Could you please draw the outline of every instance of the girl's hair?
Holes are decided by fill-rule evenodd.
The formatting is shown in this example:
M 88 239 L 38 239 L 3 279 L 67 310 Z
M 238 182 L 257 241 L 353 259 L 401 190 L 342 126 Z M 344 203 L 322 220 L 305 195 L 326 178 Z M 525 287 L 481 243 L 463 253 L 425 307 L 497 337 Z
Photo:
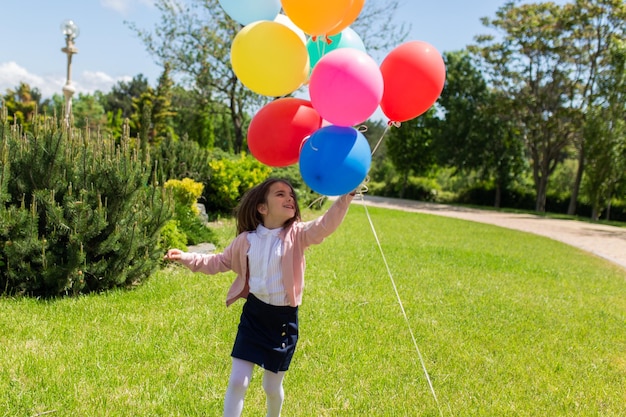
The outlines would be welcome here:
M 294 200 L 295 212 L 294 216 L 285 222 L 284 227 L 291 225 L 292 223 L 301 219 L 300 210 L 293 186 L 287 180 L 276 178 L 270 178 L 248 190 L 242 197 L 235 210 L 235 214 L 237 230 L 237 235 L 243 232 L 256 230 L 257 226 L 263 223 L 263 219 L 257 208 L 259 204 L 267 203 L 267 197 L 270 187 L 277 182 L 281 182 L 289 186 Z

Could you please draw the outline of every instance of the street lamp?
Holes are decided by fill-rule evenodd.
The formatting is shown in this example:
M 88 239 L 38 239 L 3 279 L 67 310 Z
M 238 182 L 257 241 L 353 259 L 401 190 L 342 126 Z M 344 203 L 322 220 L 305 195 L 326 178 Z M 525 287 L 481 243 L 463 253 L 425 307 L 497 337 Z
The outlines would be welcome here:
M 67 56 L 67 72 L 66 83 L 62 90 L 65 97 L 65 124 L 69 127 L 72 103 L 72 97 L 75 91 L 75 89 L 71 81 L 71 67 L 72 55 L 78 53 L 78 49 L 74 46 L 74 40 L 80 33 L 79 27 L 71 20 L 65 20 L 60 27 L 62 33 L 65 37 L 66 46 L 61 49 Z

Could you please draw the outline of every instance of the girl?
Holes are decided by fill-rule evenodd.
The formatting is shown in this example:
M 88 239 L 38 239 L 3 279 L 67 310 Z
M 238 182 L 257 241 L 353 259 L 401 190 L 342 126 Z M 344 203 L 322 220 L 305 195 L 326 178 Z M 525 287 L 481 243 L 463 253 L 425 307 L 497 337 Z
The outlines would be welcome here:
M 280 417 L 284 396 L 282 384 L 285 373 L 288 369 L 298 340 L 298 308 L 302 300 L 305 264 L 304 251 L 310 245 L 320 243 L 338 228 L 346 214 L 354 193 L 347 194 L 338 198 L 325 214 L 314 220 L 307 222 L 301 222 L 299 207 L 292 186 L 285 180 L 270 178 L 245 193 L 236 209 L 237 238 L 220 254 L 205 254 L 187 253 L 177 249 L 170 249 L 164 259 L 178 261 L 193 271 L 214 274 L 231 270 L 236 273 L 236 277 L 227 294 L 226 306 L 241 298 L 246 298 L 232 352 L 232 367 L 224 403 L 224 417 L 239 417 L 243 409 L 244 398 L 255 364 L 264 368 L 263 385 L 267 400 L 267 417 Z

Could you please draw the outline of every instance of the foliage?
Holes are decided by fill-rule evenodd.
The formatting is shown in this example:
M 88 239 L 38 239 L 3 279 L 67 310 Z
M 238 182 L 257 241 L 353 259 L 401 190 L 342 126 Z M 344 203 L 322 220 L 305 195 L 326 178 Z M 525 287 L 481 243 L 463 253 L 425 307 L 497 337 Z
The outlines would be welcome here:
M 207 209 L 207 212 L 231 214 L 239 199 L 244 192 L 266 179 L 271 173 L 271 168 L 261 163 L 251 156 L 243 153 L 238 156 L 226 157 L 209 161 L 209 165 L 211 169 L 211 174 L 210 179 L 206 185 L 204 196 Z
M 167 189 L 171 189 L 173 193 L 174 199 L 177 207 L 183 207 L 186 211 L 190 211 L 196 215 L 199 213 L 198 209 L 196 205 L 198 198 L 202 195 L 203 185 L 189 178 L 184 178 L 181 180 L 173 179 L 168 181 L 163 185 Z
M 212 157 L 213 153 L 208 150 L 201 148 L 197 142 L 191 141 L 184 137 L 178 140 L 171 138 L 166 139 L 155 145 L 150 147 L 151 156 L 156 162 L 158 169 L 158 177 L 160 182 L 164 182 L 170 179 L 179 179 L 188 178 L 201 183 L 205 183 L 210 176 L 211 171 L 209 162 Z
M 492 205 L 499 207 L 501 203 L 501 193 L 510 187 L 512 183 L 524 170 L 523 142 L 510 111 L 512 102 L 502 95 L 488 89 L 485 79 L 467 52 L 444 53 L 447 74 L 445 87 L 438 103 L 438 107 L 445 117 L 435 131 L 433 140 L 439 164 L 443 166 L 453 166 L 461 176 L 474 170 L 482 180 L 493 180 L 496 186 L 496 194 Z
M 439 196 L 442 190 L 436 179 L 423 177 L 410 176 L 406 179 L 397 176 L 390 180 L 385 182 L 372 182 L 368 184 L 369 192 L 373 195 L 400 198 L 404 198 L 413 200 L 434 202 L 439 200 Z
M 612 49 L 613 70 L 608 73 L 600 86 L 605 92 L 606 102 L 602 105 L 589 109 L 583 131 L 583 135 L 586 145 L 586 166 L 584 188 L 585 194 L 591 202 L 593 208 L 592 219 L 597 220 L 602 210 L 606 208 L 620 187 L 626 188 L 626 42 L 617 39 Z
M 189 87 L 197 91 L 197 95 L 192 96 L 196 101 L 191 105 L 197 108 L 205 116 L 209 111 L 218 109 L 228 117 L 235 133 L 233 148 L 234 152 L 238 153 L 244 150 L 244 124 L 246 120 L 245 112 L 253 105 L 257 106 L 260 98 L 242 85 L 234 74 L 230 64 L 230 45 L 241 26 L 226 15 L 217 0 L 195 0 L 186 5 L 176 1 L 156 0 L 155 7 L 161 12 L 161 21 L 154 30 L 143 30 L 131 25 L 131 29 L 135 31 L 150 53 L 161 63 L 171 65 L 172 72 L 183 75 Z M 213 103 L 227 103 L 218 107 Z
M 172 96 L 173 82 L 170 77 L 170 66 L 166 64 L 164 70 L 159 79 L 156 91 L 149 86 L 139 97 L 132 98 L 132 104 L 133 112 L 130 118 L 130 124 L 133 129 L 131 132 L 139 132 L 143 130 L 147 131 L 147 137 L 150 143 L 157 143 L 166 138 L 175 138 L 175 133 L 173 123 L 173 117 L 176 115 L 172 108 Z
M 186 236 L 185 244 L 196 244 L 210 241 L 212 237 L 211 232 L 199 217 L 199 211 L 197 205 L 198 200 L 202 194 L 204 186 L 200 183 L 188 178 L 184 178 L 181 180 L 173 179 L 168 181 L 164 184 L 164 188 L 172 190 L 175 204 L 175 212 L 174 219 L 178 230 Z M 173 230 L 172 230 L 172 238 L 180 239 Z M 169 247 L 180 247 L 174 246 L 174 242 L 169 242 Z M 171 223 L 168 227 L 172 228 Z
M 574 183 L 572 202 L 576 201 L 584 162 L 585 140 L 582 130 L 585 112 L 602 97 L 597 88 L 604 72 L 610 71 L 609 50 L 612 38 L 623 39 L 625 29 L 623 23 L 626 16 L 626 6 L 622 0 L 582 0 L 560 6 L 553 2 L 522 4 L 508 2 L 497 11 L 495 19 L 482 19 L 486 26 L 499 32 L 499 37 L 488 35 L 476 37 L 480 47 L 472 46 L 472 51 L 482 58 L 487 76 L 492 86 L 505 95 L 509 103 L 515 104 L 511 108 L 531 159 L 536 196 L 536 211 L 545 211 L 545 203 L 550 177 L 564 157 L 568 147 L 575 146 L 579 155 L 578 173 Z
M 435 116 L 435 109 L 432 108 L 421 116 L 403 123 L 400 127 L 393 129 L 389 131 L 386 145 L 387 147 L 387 154 L 401 176 L 399 193 L 399 197 L 403 198 L 405 189 L 408 185 L 408 180 L 411 175 L 421 175 L 426 173 L 434 167 L 435 163 L 435 155 L 433 147 L 433 132 L 437 125 L 437 120 Z
M 228 131 L 232 136 L 229 146 L 217 145 L 236 154 L 245 151 L 246 126 L 250 116 L 270 99 L 254 93 L 242 85 L 234 73 L 230 61 L 230 48 L 235 35 L 241 30 L 241 25 L 230 18 L 224 11 L 217 0 L 192 0 L 187 2 L 164 0 L 156 0 L 155 5 L 161 15 L 161 21 L 153 29 L 142 29 L 130 24 L 131 28 L 145 45 L 148 51 L 162 65 L 171 65 L 172 72 L 182 76 L 185 87 L 193 94 L 186 95 L 185 101 L 193 101 L 190 105 L 179 109 L 186 111 L 185 119 L 194 118 L 196 123 L 183 125 L 203 130 L 207 121 L 214 123 L 228 120 L 229 127 Z M 381 54 L 406 38 L 409 29 L 404 25 L 397 25 L 390 19 L 380 19 L 381 12 L 390 17 L 399 6 L 399 1 L 373 1 L 366 2 L 357 20 L 352 26 L 359 33 L 369 51 Z M 204 144 L 212 142 L 206 135 L 190 132 L 190 138 Z M 216 139 L 224 139 L 223 135 L 215 135 Z
M 165 250 L 172 248 L 178 248 L 185 251 L 188 249 L 188 237 L 186 233 L 182 229 L 181 231 L 180 222 L 176 220 L 169 220 L 165 224 L 161 230 L 159 241 L 159 246 Z
M 0 270 L 0 284 L 4 293 L 49 296 L 90 292 L 138 284 L 148 278 L 157 266 L 162 254 L 158 244 L 159 230 L 171 217 L 170 200 L 164 190 L 154 184 L 149 158 L 131 145 L 130 137 L 123 138 L 119 145 L 104 137 L 92 137 L 89 131 L 62 130 L 53 118 L 34 124 L 32 134 L 23 132 L 19 126 L 10 126 L 5 117 L 0 127 L 0 144 L 2 167 L 0 185 L 0 259 L 5 266 Z

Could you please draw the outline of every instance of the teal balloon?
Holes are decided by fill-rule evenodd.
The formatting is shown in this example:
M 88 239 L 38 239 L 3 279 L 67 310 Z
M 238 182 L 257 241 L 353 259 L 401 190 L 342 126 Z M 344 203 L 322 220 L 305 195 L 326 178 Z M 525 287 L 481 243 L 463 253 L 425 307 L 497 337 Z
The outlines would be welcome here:
M 339 33 L 328 37 L 328 39 L 321 37 L 316 38 L 316 40 L 309 38 L 307 42 L 307 48 L 310 60 L 310 67 L 312 72 L 315 65 L 323 56 L 332 51 L 341 48 L 351 48 L 366 52 L 365 46 L 361 38 L 355 31 L 348 27 Z

